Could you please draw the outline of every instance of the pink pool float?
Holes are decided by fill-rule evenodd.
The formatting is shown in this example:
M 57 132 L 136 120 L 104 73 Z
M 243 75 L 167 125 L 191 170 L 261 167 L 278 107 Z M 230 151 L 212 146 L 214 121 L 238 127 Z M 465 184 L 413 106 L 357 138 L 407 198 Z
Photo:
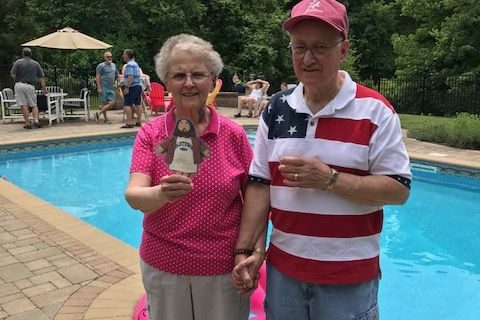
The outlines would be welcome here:
M 266 281 L 266 271 L 265 264 L 264 262 L 259 271 L 260 273 L 259 285 L 257 289 L 252 293 L 250 300 L 250 314 L 249 319 L 258 320 L 266 320 L 265 313 L 263 307 L 263 302 L 265 297 Z M 136 320 L 148 320 L 148 316 L 146 300 L 146 295 L 143 295 L 137 304 L 133 319 Z

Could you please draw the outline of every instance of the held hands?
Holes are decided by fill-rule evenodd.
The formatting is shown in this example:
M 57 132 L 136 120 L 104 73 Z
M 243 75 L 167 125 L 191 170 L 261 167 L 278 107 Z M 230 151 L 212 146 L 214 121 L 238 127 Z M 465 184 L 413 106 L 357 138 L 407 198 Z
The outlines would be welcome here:
M 239 295 L 249 294 L 253 292 L 258 286 L 260 275 L 258 271 L 263 263 L 264 258 L 264 254 L 259 254 L 255 253 L 247 257 L 248 256 L 243 255 L 237 255 L 235 258 L 235 266 L 232 272 L 232 283 L 234 287 Z
M 193 187 L 192 181 L 188 176 L 173 174 L 175 175 L 165 176 L 161 178 L 156 193 L 156 199 L 167 203 L 172 203 L 180 199 L 186 195 Z
M 292 187 L 314 188 L 321 189 L 325 189 L 331 178 L 331 171 L 330 167 L 321 161 L 315 158 L 293 157 L 282 157 L 280 160 L 280 164 L 278 168 L 284 178 L 285 185 Z

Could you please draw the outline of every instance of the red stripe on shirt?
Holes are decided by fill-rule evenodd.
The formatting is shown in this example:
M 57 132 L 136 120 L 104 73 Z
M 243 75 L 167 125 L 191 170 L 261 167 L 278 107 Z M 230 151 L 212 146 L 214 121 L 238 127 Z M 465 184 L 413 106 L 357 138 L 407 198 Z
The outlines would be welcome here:
M 269 164 L 271 180 L 271 185 L 274 186 L 286 186 L 283 182 L 284 178 L 281 174 L 282 173 L 278 170 L 279 162 L 275 161 L 270 161 Z M 368 171 L 357 169 L 338 166 L 331 165 L 329 166 L 333 168 L 340 172 L 342 172 L 352 174 L 359 176 L 367 176 L 371 174 Z
M 379 257 L 374 258 L 350 261 L 319 261 L 298 257 L 287 253 L 270 244 L 268 251 L 268 262 L 272 264 L 278 271 L 285 275 L 301 281 L 322 284 L 355 284 L 374 279 L 380 276 Z
M 379 100 L 387 107 L 394 112 L 396 112 L 391 104 L 383 95 L 376 91 L 372 89 L 362 85 L 357 85 L 356 95 L 355 98 L 372 98 L 378 100 Z
M 380 233 L 382 229 L 383 217 L 383 211 L 381 210 L 367 214 L 359 215 L 335 215 L 315 214 L 296 212 L 285 211 L 272 208 L 271 220 L 275 228 L 279 230 L 287 233 L 318 237 L 341 238 L 350 238 L 368 236 L 374 235 Z
M 357 119 L 334 118 L 320 118 L 316 127 L 315 138 L 356 144 L 361 145 L 368 146 L 371 137 L 377 128 L 377 126 L 368 119 L 363 119 L 355 120 Z

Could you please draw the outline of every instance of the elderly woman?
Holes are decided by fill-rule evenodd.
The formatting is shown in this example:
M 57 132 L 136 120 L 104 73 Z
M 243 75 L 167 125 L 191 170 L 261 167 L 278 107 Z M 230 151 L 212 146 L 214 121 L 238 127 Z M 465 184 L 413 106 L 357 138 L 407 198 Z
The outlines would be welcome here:
M 175 100 L 175 108 L 163 115 L 145 124 L 139 131 L 135 141 L 130 172 L 130 179 L 125 193 L 127 201 L 134 209 L 142 211 L 144 215 L 142 241 L 140 247 L 140 262 L 144 287 L 146 288 L 150 319 L 175 320 L 248 319 L 249 309 L 248 297 L 238 295 L 230 282 L 230 272 L 233 268 L 235 243 L 239 228 L 243 191 L 246 185 L 252 151 L 244 130 L 206 105 L 206 101 L 223 67 L 222 60 L 210 43 L 191 35 L 181 34 L 167 39 L 155 58 L 156 72 Z M 172 136 L 177 120 L 186 118 L 193 123 L 197 135 L 209 149 L 209 157 L 203 160 L 195 174 L 191 175 L 172 174 L 163 156 L 156 153 L 157 146 Z

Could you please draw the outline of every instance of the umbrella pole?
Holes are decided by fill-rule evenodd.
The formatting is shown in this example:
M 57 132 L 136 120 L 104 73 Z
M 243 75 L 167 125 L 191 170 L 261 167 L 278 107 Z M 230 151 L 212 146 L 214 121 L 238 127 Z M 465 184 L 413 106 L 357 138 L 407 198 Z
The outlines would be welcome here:
M 57 66 L 54 66 L 54 80 L 55 86 L 58 86 L 57 79 Z

